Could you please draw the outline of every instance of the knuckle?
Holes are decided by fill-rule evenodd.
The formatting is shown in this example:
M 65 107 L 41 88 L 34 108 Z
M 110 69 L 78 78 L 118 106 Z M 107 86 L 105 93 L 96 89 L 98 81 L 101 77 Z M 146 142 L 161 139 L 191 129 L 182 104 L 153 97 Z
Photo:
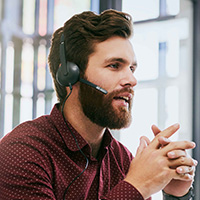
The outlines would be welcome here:
M 164 159 L 159 159 L 157 163 L 158 163 L 158 166 L 165 166 L 165 162 L 166 163 Z
M 175 149 L 179 148 L 178 147 L 178 143 L 176 142 L 170 142 L 169 146 L 170 144 L 170 148 Z
M 183 141 L 183 144 L 187 147 L 191 146 L 191 145 L 189 141 Z
M 192 158 L 189 158 L 189 162 L 190 166 L 194 166 L 194 162 Z
M 185 150 L 177 150 L 175 151 L 177 156 L 184 156 L 185 158 L 186 155 Z
M 185 163 L 185 159 L 182 155 L 182 157 L 180 157 L 180 164 L 184 164 Z
M 154 158 L 157 158 L 158 156 L 158 152 L 156 151 L 152 151 L 151 155 L 153 159 Z
M 189 174 L 185 174 L 184 177 L 187 181 L 188 180 L 192 178 L 191 177 Z

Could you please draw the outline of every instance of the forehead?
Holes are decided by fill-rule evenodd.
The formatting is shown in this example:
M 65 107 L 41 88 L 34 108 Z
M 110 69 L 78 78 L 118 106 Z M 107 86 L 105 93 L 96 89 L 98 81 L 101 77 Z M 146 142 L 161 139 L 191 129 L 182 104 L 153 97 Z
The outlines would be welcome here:
M 92 59 L 98 59 L 100 63 L 101 62 L 104 62 L 105 60 L 109 60 L 114 57 L 116 58 L 120 58 L 125 59 L 129 62 L 132 63 L 136 62 L 136 59 L 134 51 L 131 43 L 129 39 L 124 38 L 117 36 L 113 37 L 112 37 L 102 42 L 96 43 L 94 46 L 94 51 L 89 57 L 89 61 Z

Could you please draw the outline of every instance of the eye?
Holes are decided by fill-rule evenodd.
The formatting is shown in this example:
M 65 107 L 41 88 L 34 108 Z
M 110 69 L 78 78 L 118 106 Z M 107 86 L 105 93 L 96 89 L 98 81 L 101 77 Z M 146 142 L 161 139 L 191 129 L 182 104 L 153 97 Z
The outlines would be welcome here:
M 119 63 L 114 63 L 107 66 L 114 69 L 118 69 L 119 67 Z
M 132 71 L 133 74 L 135 72 L 136 68 L 135 66 L 130 66 L 130 70 Z

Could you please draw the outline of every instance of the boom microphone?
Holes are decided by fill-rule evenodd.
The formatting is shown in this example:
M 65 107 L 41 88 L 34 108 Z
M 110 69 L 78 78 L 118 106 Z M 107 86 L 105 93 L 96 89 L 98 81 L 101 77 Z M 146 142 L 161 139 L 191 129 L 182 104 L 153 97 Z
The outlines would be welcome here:
M 107 94 L 108 92 L 104 89 L 99 86 L 96 85 L 92 83 L 91 82 L 81 78 L 80 77 L 79 81 L 90 86 L 103 93 L 103 94 Z

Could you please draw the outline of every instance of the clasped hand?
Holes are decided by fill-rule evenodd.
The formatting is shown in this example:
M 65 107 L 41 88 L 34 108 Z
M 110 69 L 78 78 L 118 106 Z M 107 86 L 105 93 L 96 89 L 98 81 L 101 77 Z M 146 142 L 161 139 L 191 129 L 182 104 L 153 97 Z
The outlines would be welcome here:
M 182 196 L 186 194 L 191 186 L 194 178 L 195 166 L 197 165 L 197 161 L 193 159 L 187 154 L 186 149 L 191 149 L 195 148 L 195 143 L 187 141 L 181 141 L 173 142 L 168 139 L 171 136 L 179 129 L 179 125 L 176 124 L 169 127 L 163 131 L 160 131 L 156 126 L 152 126 L 155 137 L 151 142 L 147 137 L 144 136 L 140 138 L 140 144 L 137 150 L 136 156 L 131 163 L 128 173 L 125 180 L 134 186 L 142 195 L 145 199 L 149 197 L 153 194 L 163 189 L 166 193 L 176 196 Z

